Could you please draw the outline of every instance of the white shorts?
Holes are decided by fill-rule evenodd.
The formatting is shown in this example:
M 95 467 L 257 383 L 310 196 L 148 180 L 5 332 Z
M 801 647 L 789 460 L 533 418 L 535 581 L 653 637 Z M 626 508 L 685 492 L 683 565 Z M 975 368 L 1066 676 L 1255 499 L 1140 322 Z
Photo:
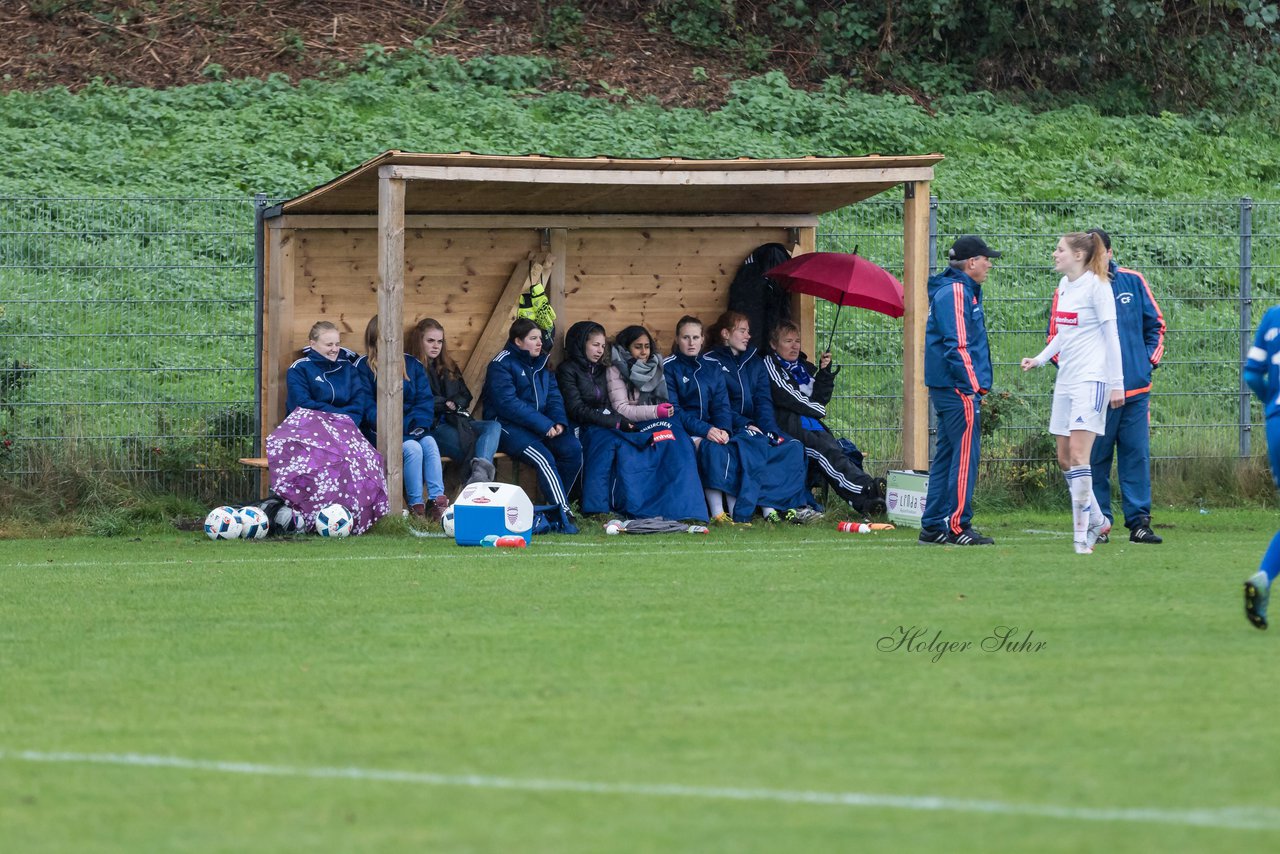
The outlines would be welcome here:
M 1083 382 L 1055 388 L 1053 398 L 1049 430 L 1052 435 L 1067 436 L 1074 430 L 1085 430 L 1101 435 L 1105 433 L 1106 415 L 1109 402 L 1108 387 L 1105 382 Z

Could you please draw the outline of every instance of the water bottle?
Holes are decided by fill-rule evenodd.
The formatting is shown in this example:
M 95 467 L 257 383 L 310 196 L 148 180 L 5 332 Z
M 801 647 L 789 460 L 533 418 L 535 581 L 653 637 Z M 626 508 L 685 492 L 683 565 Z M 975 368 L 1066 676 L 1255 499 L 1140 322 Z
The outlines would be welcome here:
M 499 548 L 526 548 L 527 544 L 523 537 L 515 535 L 508 535 L 496 538 L 494 545 Z
M 837 531 L 844 533 L 850 533 L 867 534 L 871 532 L 871 527 L 866 523 L 860 522 L 846 521 L 837 523 Z
M 496 546 L 499 539 L 498 535 L 492 534 L 483 538 L 480 543 L 481 547 L 492 548 Z

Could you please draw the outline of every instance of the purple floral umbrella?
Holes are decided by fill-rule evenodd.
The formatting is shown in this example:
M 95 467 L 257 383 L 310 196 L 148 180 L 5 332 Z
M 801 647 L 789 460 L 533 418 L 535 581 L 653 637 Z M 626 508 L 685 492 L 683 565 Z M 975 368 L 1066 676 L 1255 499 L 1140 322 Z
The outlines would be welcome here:
M 343 504 L 353 515 L 353 534 L 363 533 L 389 511 L 389 503 L 382 456 L 361 434 L 349 416 L 298 407 L 266 439 L 267 458 L 274 491 L 304 517 L 307 529 L 313 528 L 316 512 L 333 503 Z

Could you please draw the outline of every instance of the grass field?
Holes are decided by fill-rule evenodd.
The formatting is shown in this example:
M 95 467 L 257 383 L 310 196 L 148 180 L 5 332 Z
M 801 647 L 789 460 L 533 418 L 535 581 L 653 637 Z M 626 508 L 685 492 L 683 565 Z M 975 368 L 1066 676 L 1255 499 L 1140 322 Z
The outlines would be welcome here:
M 1131 547 L 1122 535 L 1087 559 L 1070 553 L 1066 508 L 1056 516 L 1012 515 L 977 520 L 999 543 L 992 549 L 918 547 L 909 529 L 873 536 L 838 535 L 830 525 L 672 537 L 548 537 L 525 552 L 456 548 L 444 540 L 375 535 L 344 541 L 213 543 L 194 533 L 143 538 L 7 541 L 0 553 L 0 819 L 7 851 L 1053 851 L 1262 849 L 1280 828 L 1275 792 L 1276 639 L 1245 624 L 1238 591 L 1277 524 L 1272 512 L 1161 513 L 1165 546 Z M 1014 626 L 1008 642 L 986 640 Z

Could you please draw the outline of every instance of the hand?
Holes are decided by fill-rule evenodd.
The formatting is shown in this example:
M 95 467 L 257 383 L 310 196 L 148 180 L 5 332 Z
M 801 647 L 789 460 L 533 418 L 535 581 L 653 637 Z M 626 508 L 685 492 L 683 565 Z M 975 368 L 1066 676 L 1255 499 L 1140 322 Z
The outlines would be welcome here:
M 656 410 L 658 417 L 663 418 L 668 418 L 672 416 L 674 412 L 674 406 L 670 403 L 662 403 L 657 405 Z
M 452 412 L 457 410 L 456 404 L 452 401 L 446 401 L 445 405 L 448 410 Z
M 744 428 L 747 432 L 753 435 L 758 435 L 762 433 L 761 429 L 757 426 L 753 424 L 749 424 Z
M 416 440 L 422 439 L 427 434 L 425 428 L 414 426 L 411 427 L 406 437 Z
M 727 444 L 730 437 L 727 431 L 712 426 L 709 430 L 706 436 L 707 439 L 717 444 Z
M 821 356 L 819 362 L 819 369 L 823 370 L 829 367 L 832 361 L 832 355 L 830 351 L 825 351 Z
M 1121 408 L 1125 405 L 1126 401 L 1124 390 L 1120 388 L 1115 388 L 1111 390 L 1110 397 L 1110 407 L 1113 409 Z
M 559 424 L 555 424 L 545 434 L 547 438 L 554 438 L 560 435 L 564 430 L 564 426 Z
M 626 419 L 620 419 L 617 425 L 617 429 L 624 432 L 635 432 L 637 428 L 636 424 Z
M 1027 357 L 1021 360 L 1021 367 L 1024 372 L 1041 366 L 1041 364 L 1034 358 Z

